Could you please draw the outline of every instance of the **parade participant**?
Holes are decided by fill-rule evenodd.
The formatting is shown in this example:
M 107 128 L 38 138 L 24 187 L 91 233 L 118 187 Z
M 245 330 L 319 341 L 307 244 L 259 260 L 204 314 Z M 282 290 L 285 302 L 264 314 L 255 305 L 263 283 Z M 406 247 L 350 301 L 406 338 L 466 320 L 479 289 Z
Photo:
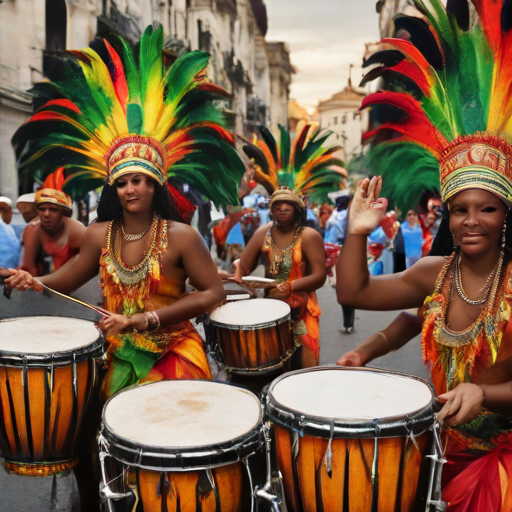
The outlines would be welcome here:
M 51 135 L 38 141 L 38 152 L 19 163 L 25 173 L 33 165 L 43 169 L 52 165 L 52 140 L 67 140 L 57 155 L 61 161 L 66 153 L 73 161 L 72 171 L 85 169 L 67 177 L 63 188 L 76 193 L 97 187 L 99 180 L 107 178 L 98 207 L 98 220 L 86 229 L 76 261 L 39 281 L 61 292 L 69 293 L 96 275 L 99 269 L 105 308 L 114 313 L 100 321 L 109 341 L 107 371 L 102 386 L 103 399 L 140 380 L 210 378 L 210 373 L 202 340 L 188 320 L 216 307 L 226 295 L 205 243 L 197 231 L 185 224 L 170 195 L 166 180 L 170 175 L 190 184 L 217 204 L 237 201 L 237 184 L 245 170 L 234 148 L 233 137 L 216 122 L 219 117 L 215 100 L 226 94 L 203 77 L 209 58 L 204 52 L 191 52 L 180 57 L 167 72 L 163 69 L 163 27 L 146 28 L 140 44 L 140 56 L 136 59 L 133 51 L 121 38 L 115 41 L 120 54 L 104 39 L 101 54 L 108 56 L 108 67 L 94 50 L 86 49 L 74 54 L 83 72 L 58 88 L 66 93 L 66 99 L 50 101 L 19 129 L 13 140 L 18 153 L 34 133 L 33 125 L 39 125 L 38 135 L 47 127 Z M 20 290 L 38 287 L 38 282 L 25 272 L 11 270 L 5 283 Z M 197 290 L 194 294 L 183 295 L 187 278 Z M 72 128 L 81 135 L 71 144 L 66 134 Z
M 317 366 L 319 356 L 319 318 L 321 313 L 315 293 L 325 282 L 325 254 L 321 237 L 314 229 L 305 227 L 305 208 L 302 199 L 289 189 L 279 189 L 271 196 L 270 206 L 272 223 L 260 227 L 251 239 L 243 253 L 235 276 L 240 282 L 242 277 L 248 275 L 253 271 L 261 257 L 264 265 L 266 277 L 275 279 L 279 285 L 269 291 L 268 297 L 283 300 L 289 304 L 292 309 L 292 320 L 296 343 L 301 345 L 300 367 Z
M 474 2 L 470 24 L 467 10 L 452 11 L 454 4 L 447 3 L 448 13 L 440 4 L 433 7 L 421 3 L 425 19 L 420 27 L 411 20 L 407 25 L 414 42 L 417 30 L 424 34 L 425 22 L 433 35 L 426 58 L 412 43 L 400 40 L 388 40 L 366 62 L 383 66 L 373 77 L 391 70 L 414 81 L 423 95 L 421 103 L 406 93 L 382 92 L 369 95 L 363 102 L 363 106 L 399 107 L 401 113 L 365 136 L 367 140 L 373 137 L 380 157 L 380 166 L 389 177 L 394 173 L 407 182 L 411 159 L 419 160 L 428 171 L 440 168 L 441 196 L 447 208 L 454 253 L 449 257 L 425 257 L 402 273 L 373 279 L 361 262 L 366 246 L 366 237 L 374 228 L 383 214 L 387 201 L 381 197 L 382 179 L 378 177 L 365 181 L 356 193 L 350 212 L 347 238 L 338 262 L 338 275 L 343 284 L 337 290 L 339 303 L 367 309 L 388 310 L 425 306 L 422 345 L 423 356 L 442 407 L 437 417 L 446 425 L 443 444 L 447 461 L 442 474 L 442 498 L 453 512 L 509 511 L 512 505 L 512 422 L 509 415 L 512 402 L 512 337 L 510 325 L 512 260 L 509 248 L 511 244 L 512 164 L 510 89 L 512 70 L 509 61 L 510 13 L 501 2 Z M 370 352 L 383 354 L 390 349 L 384 336 L 379 336 Z M 475 58 L 462 57 L 458 44 L 464 37 L 465 48 L 471 47 Z M 384 132 L 394 131 L 401 135 L 383 140 Z M 421 179 L 418 168 L 413 166 L 414 180 Z
M 28 193 L 22 195 L 18 197 L 16 204 L 17 209 L 22 215 L 24 220 L 27 224 L 33 221 L 35 221 L 39 219 L 35 202 L 35 193 Z
M 421 228 L 419 224 L 417 212 L 413 210 L 409 210 L 406 215 L 406 221 L 401 224 L 400 229 L 402 233 L 404 244 L 406 263 L 406 268 L 409 268 L 421 258 L 422 254 L 423 236 Z
M 10 225 L 12 218 L 12 201 L 8 198 L 4 196 L 0 196 L 0 266 L 9 267 L 17 267 L 19 262 L 20 248 L 20 242 L 15 232 L 14 228 Z
M 265 262 L 266 275 L 279 281 L 277 288 L 269 292 L 269 296 L 285 300 L 291 306 L 296 344 L 301 346 L 300 365 L 305 368 L 319 363 L 319 320 L 320 312 L 315 291 L 325 283 L 325 252 L 321 236 L 313 228 L 305 228 L 306 212 L 303 196 L 323 197 L 328 193 L 339 188 L 346 175 L 342 171 L 331 166 L 341 167 L 342 162 L 332 155 L 341 148 L 337 146 L 324 147 L 323 145 L 332 132 L 328 130 L 322 131 L 317 123 L 307 123 L 302 121 L 297 126 L 296 136 L 292 144 L 290 133 L 280 125 L 280 143 L 278 144 L 268 129 L 261 128 L 259 137 L 255 136 L 252 144 L 246 144 L 242 149 L 252 159 L 256 180 L 275 191 L 271 197 L 270 207 L 273 223 L 261 226 L 256 232 L 244 251 L 236 275 L 238 279 L 253 271 L 261 254 Z M 280 185 L 286 188 L 275 190 Z
M 43 276 L 55 271 L 61 267 L 78 253 L 80 244 L 85 228 L 83 224 L 74 219 L 70 218 L 72 211 L 72 199 L 60 189 L 64 179 L 63 174 L 64 168 L 60 168 L 46 179 L 42 189 L 35 193 L 35 203 L 40 222 L 28 224 L 23 233 L 23 240 L 24 250 L 21 267 L 33 276 Z
M 418 215 L 420 226 L 422 230 L 423 237 L 422 256 L 428 255 L 431 249 L 433 241 L 439 228 L 442 216 L 442 201 L 438 196 L 429 198 L 427 205 L 427 213 Z

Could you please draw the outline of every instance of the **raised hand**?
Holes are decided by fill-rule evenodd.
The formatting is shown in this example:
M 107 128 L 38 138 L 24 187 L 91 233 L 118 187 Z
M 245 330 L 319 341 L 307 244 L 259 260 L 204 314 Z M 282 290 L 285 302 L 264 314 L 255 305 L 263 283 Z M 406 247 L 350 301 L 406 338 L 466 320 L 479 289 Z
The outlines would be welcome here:
M 375 230 L 386 213 L 387 203 L 387 199 L 379 197 L 382 186 L 382 178 L 380 177 L 374 177 L 370 180 L 367 178 L 360 184 L 356 191 L 349 210 L 348 232 L 352 234 L 357 234 L 368 235 Z
M 336 364 L 340 366 L 353 367 L 360 367 L 366 365 L 362 358 L 362 357 L 358 352 L 354 351 L 349 351 L 339 358 Z
M 0 276 L 5 277 L 10 276 L 4 281 L 4 285 L 12 289 L 16 289 L 20 291 L 24 291 L 29 289 L 33 289 L 35 291 L 41 291 L 44 289 L 39 281 L 38 281 L 28 272 L 21 270 L 11 269 L 13 268 L 6 269 L 2 267 L 0 270 Z

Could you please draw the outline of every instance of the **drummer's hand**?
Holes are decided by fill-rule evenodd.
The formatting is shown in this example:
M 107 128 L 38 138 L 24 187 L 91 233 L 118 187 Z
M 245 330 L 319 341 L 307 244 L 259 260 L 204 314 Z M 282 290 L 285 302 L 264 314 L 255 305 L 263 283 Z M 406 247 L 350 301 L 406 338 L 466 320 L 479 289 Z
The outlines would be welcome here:
M 136 330 L 142 332 L 147 330 L 149 321 L 147 316 L 143 313 L 138 313 L 129 317 L 123 315 L 115 314 L 102 318 L 99 323 L 99 327 L 106 332 L 106 336 L 113 336 L 124 331 Z
M 274 299 L 285 300 L 290 297 L 292 291 L 292 287 L 290 283 L 285 281 L 274 287 L 269 289 L 267 297 Z
M 367 178 L 360 184 L 356 191 L 349 210 L 348 232 L 352 234 L 359 234 L 368 235 L 375 230 L 386 213 L 387 206 L 388 202 L 386 198 L 379 198 L 382 186 L 382 177 L 374 177 L 370 180 Z
M 236 269 L 233 279 L 240 284 L 243 283 L 242 276 L 243 278 L 243 273 L 241 269 L 239 264 L 237 265 L 235 265 Z M 238 262 L 239 263 L 239 259 Z
M 453 427 L 470 421 L 477 417 L 481 412 L 482 404 L 484 400 L 484 392 L 482 388 L 476 384 L 466 383 L 462 383 L 452 390 L 437 397 L 437 401 L 444 404 L 441 410 L 437 414 L 438 421 L 443 421 L 448 425 Z
M 340 366 L 353 367 L 361 367 L 365 365 L 365 362 L 362 357 L 358 352 L 354 351 L 349 351 L 339 358 L 336 364 Z
M 23 270 L 18 270 L 10 268 L 6 269 L 2 267 L 0 270 L 0 275 L 3 277 L 11 276 L 4 281 L 4 285 L 12 289 L 16 289 L 20 291 L 24 291 L 30 289 L 37 291 L 42 291 L 41 283 L 34 278 L 30 273 Z
M 232 280 L 234 279 L 234 275 L 227 272 L 223 270 L 219 269 L 218 268 L 218 273 L 221 279 L 224 280 Z

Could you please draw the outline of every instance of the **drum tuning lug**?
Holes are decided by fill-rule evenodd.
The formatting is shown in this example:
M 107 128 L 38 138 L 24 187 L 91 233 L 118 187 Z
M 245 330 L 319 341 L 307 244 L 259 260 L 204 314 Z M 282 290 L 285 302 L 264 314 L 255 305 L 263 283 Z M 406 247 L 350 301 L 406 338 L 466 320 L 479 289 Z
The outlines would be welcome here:
M 449 504 L 441 500 L 429 500 L 429 505 L 435 509 L 432 509 L 436 512 L 446 512 Z
M 106 485 L 102 482 L 100 482 L 100 498 L 104 500 L 112 500 L 116 501 L 127 498 L 131 497 L 133 493 L 132 491 L 124 493 L 117 493 L 112 491 L 108 485 Z

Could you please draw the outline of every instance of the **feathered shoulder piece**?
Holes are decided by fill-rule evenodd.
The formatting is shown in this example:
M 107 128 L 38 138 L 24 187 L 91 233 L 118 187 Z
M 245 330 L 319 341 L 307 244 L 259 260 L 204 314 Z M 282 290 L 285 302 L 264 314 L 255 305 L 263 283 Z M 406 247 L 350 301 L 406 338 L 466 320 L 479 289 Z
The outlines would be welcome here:
M 375 172 L 384 175 L 384 193 L 390 198 L 418 198 L 425 189 L 437 188 L 440 174 L 442 199 L 446 201 L 456 193 L 469 188 L 482 188 L 496 194 L 508 204 L 512 203 L 511 163 L 512 121 L 512 10 L 507 0 L 465 0 L 449 1 L 445 9 L 440 0 L 414 0 L 423 17 L 397 16 L 395 24 L 410 33 L 410 40 L 383 39 L 373 54 L 366 59 L 365 66 L 370 68 L 362 83 L 381 77 L 395 84 L 394 90 L 377 92 L 366 97 L 362 105 L 373 109 L 372 119 L 381 122 L 364 136 L 364 140 L 371 142 L 370 165 Z
M 260 136 L 255 136 L 252 145 L 244 145 L 244 151 L 256 163 L 255 179 L 266 187 L 269 192 L 275 190 L 280 186 L 287 187 L 299 195 L 307 195 L 313 202 L 323 202 L 327 197 L 327 193 L 339 189 L 342 182 L 346 177 L 342 169 L 343 163 L 340 159 L 334 156 L 335 151 L 341 150 L 340 146 L 323 146 L 332 133 L 328 130 L 321 130 L 317 123 L 300 122 L 297 127 L 296 136 L 292 144 L 289 131 L 280 126 L 280 143 L 278 144 L 268 129 L 264 128 L 260 129 Z
M 121 175 L 135 171 L 145 173 L 162 185 L 170 176 L 190 184 L 219 205 L 237 202 L 238 183 L 246 170 L 235 150 L 233 137 L 223 126 L 223 116 L 215 101 L 227 96 L 228 92 L 210 83 L 205 72 L 209 59 L 209 54 L 197 51 L 184 54 L 169 69 L 165 68 L 163 58 L 163 30 L 161 26 L 148 26 L 136 51 L 120 38 L 96 41 L 94 47 L 69 52 L 65 63 L 64 81 L 38 84 L 33 91 L 44 104 L 15 134 L 12 140 L 16 153 L 21 182 L 31 186 L 35 172 L 42 172 L 43 178 L 62 165 L 66 176 L 64 190 L 74 196 L 81 196 L 86 192 L 100 186 L 107 180 L 112 183 Z

